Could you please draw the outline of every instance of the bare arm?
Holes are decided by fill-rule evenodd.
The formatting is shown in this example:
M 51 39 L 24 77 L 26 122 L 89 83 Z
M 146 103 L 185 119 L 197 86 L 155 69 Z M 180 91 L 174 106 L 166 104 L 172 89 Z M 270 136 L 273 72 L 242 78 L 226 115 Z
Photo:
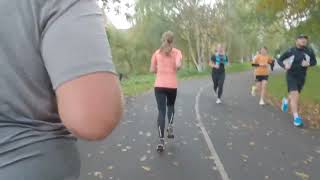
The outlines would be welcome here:
M 121 92 L 117 77 L 113 74 L 109 73 L 95 73 L 93 74 L 86 75 L 61 85 L 56 91 L 58 102 L 59 113 L 64 124 L 75 136 L 88 140 L 99 140 L 104 138 L 109 135 L 119 122 L 122 112 L 122 101 Z
M 157 73 L 157 64 L 156 53 L 158 52 L 155 52 L 152 57 L 151 61 L 150 70 L 151 73 Z

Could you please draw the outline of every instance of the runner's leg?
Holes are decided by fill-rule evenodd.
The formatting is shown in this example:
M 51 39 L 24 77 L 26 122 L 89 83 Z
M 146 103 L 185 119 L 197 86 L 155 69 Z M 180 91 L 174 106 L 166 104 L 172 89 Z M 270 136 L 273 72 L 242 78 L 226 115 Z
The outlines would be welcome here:
M 287 79 L 289 95 L 291 111 L 292 111 L 294 119 L 294 125 L 297 126 L 303 126 L 303 121 L 299 115 L 298 112 L 298 106 L 300 93 L 303 88 L 305 80 L 304 78 L 302 79 L 300 79 L 296 77 L 289 74 L 287 74 Z
M 163 89 L 159 88 L 155 88 L 155 95 L 157 103 L 158 111 L 158 117 L 157 122 L 158 126 L 157 126 L 160 138 L 164 138 L 165 121 L 166 111 L 166 95 Z
M 299 92 L 297 91 L 291 91 L 289 95 L 291 110 L 293 114 L 294 118 L 298 117 L 298 108 L 299 96 Z
M 225 73 L 223 73 L 219 75 L 218 84 L 218 99 L 221 99 L 223 92 L 224 83 L 225 79 Z
M 258 93 L 261 94 L 262 84 L 262 82 L 258 80 L 256 82 L 256 91 L 260 92 Z
M 217 74 L 217 73 L 212 72 L 213 87 L 215 93 L 217 93 L 218 85 L 218 78 L 219 78 Z
M 173 124 L 173 122 L 175 111 L 175 107 L 174 109 L 177 93 L 177 89 L 170 89 L 169 91 L 168 89 L 167 96 L 167 101 L 168 113 L 167 113 L 169 124 Z
M 177 94 L 177 89 L 169 89 L 167 92 L 167 102 L 168 114 L 167 112 L 168 120 L 168 129 L 167 127 L 168 137 L 169 139 L 173 139 L 174 138 L 173 129 L 174 118 L 175 110 L 175 102 Z
M 263 80 L 261 83 L 261 98 L 259 99 L 264 100 L 265 98 L 267 87 L 268 81 L 267 80 Z

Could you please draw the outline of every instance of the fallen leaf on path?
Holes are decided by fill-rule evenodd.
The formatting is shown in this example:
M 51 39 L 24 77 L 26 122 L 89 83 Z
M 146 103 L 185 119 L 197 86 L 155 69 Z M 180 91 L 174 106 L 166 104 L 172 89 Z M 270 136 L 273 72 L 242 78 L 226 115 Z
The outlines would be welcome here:
M 314 157 L 309 155 L 308 154 L 308 158 L 307 161 L 311 163 L 313 161 Z
M 118 147 L 121 147 L 123 145 L 121 144 L 117 144 Z
M 174 154 L 172 152 L 168 152 L 168 155 L 171 156 Z
M 197 141 L 199 140 L 199 138 L 195 138 L 192 140 Z
M 146 161 L 147 160 L 147 156 L 145 155 L 141 157 L 140 160 L 142 162 Z
M 254 143 L 253 141 L 248 144 L 251 146 L 255 146 L 255 141 Z
M 113 170 L 114 167 L 112 166 L 108 166 L 107 170 L 111 170 L 109 171 Z
M 143 169 L 148 172 L 151 171 L 151 168 L 147 166 L 142 166 L 142 170 Z
M 307 180 L 311 177 L 310 176 L 302 172 L 297 172 L 296 170 L 295 175 L 299 177 L 303 180 Z
M 143 135 L 144 134 L 143 131 L 139 131 L 139 135 Z
M 99 178 L 102 179 L 103 177 L 102 173 L 97 171 L 95 173 L 94 171 L 94 176 Z
M 248 155 L 242 154 L 241 157 L 248 159 L 250 157 Z
M 89 158 L 93 155 L 89 153 L 88 155 L 88 159 Z
M 239 127 L 232 125 L 232 129 L 239 129 Z
M 150 154 L 151 154 L 151 150 L 148 150 L 147 153 Z
M 128 150 L 131 150 L 133 148 L 130 146 L 126 146 L 127 151 Z
M 212 166 L 214 167 L 212 168 L 215 172 L 216 171 L 218 170 L 216 166 Z
M 270 179 L 270 177 L 269 176 L 265 176 L 265 179 Z
M 98 153 L 103 154 L 104 154 L 104 151 L 101 151 Z
M 148 137 L 152 136 L 151 135 L 151 132 L 147 132 L 146 135 Z
M 177 167 L 179 166 L 179 163 L 177 162 L 173 162 L 173 165 Z
M 126 149 L 122 149 L 122 152 L 127 152 L 129 150 Z

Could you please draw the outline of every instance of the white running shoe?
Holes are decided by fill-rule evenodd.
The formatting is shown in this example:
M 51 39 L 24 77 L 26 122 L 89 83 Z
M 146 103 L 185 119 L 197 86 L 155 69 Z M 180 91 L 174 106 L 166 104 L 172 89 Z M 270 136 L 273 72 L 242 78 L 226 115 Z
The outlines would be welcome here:
M 165 142 L 163 138 L 160 138 L 160 141 L 158 145 L 157 146 L 157 152 L 161 153 L 162 152 L 165 150 Z
M 222 103 L 221 99 L 218 98 L 216 102 L 216 104 L 221 104 Z
M 264 100 L 262 98 L 259 103 L 259 105 L 264 106 L 265 104 Z

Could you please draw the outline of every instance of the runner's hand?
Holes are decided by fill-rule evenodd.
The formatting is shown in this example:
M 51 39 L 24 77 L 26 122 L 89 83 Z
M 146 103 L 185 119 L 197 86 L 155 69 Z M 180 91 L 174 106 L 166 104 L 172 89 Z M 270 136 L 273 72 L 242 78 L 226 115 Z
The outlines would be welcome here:
M 286 63 L 285 66 L 286 71 L 287 70 L 291 69 L 291 65 Z
M 218 64 L 214 64 L 213 67 L 217 69 L 219 69 L 220 66 Z
M 304 60 L 303 60 L 301 65 L 304 67 L 309 67 L 310 65 L 310 63 L 308 61 Z

